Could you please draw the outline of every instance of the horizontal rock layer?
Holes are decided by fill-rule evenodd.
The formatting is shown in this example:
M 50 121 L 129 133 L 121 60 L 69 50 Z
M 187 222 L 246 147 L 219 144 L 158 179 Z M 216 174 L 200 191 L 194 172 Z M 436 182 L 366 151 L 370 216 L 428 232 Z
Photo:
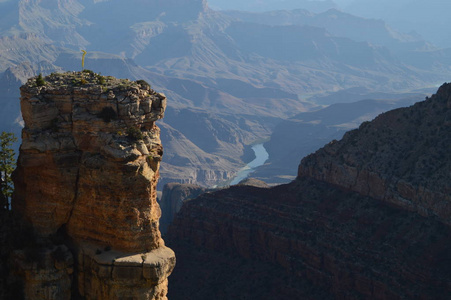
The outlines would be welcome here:
M 148 253 L 130 254 L 108 249 L 104 249 L 100 250 L 97 246 L 85 245 L 79 253 L 78 257 L 79 269 L 83 271 L 78 273 L 78 280 L 80 288 L 80 293 L 88 299 L 122 299 L 126 298 L 135 299 L 167 299 L 166 296 L 168 288 L 168 277 L 172 271 L 175 265 L 175 256 L 173 251 L 166 247 L 161 247 Z
M 291 297 L 300 297 L 308 291 L 308 286 L 312 286 L 312 292 L 306 299 L 323 299 L 324 295 L 313 293 L 314 287 L 321 287 L 331 297 L 343 299 L 446 299 L 451 292 L 451 268 L 449 264 L 451 251 L 450 228 L 434 218 L 428 218 L 390 206 L 353 192 L 346 192 L 328 184 L 309 179 L 300 179 L 290 184 L 268 189 L 239 186 L 213 193 L 208 193 L 184 204 L 165 238 L 169 246 L 179 253 L 184 253 L 178 264 L 181 269 L 175 269 L 171 290 L 171 299 L 196 299 L 182 296 L 191 293 L 196 296 L 195 291 L 178 289 L 178 285 L 188 286 L 193 283 L 190 278 L 183 276 L 183 272 L 194 272 L 205 287 L 200 290 L 211 298 L 220 292 L 209 286 L 216 278 L 203 269 L 199 250 L 210 254 L 212 260 L 222 257 L 222 263 L 216 271 L 222 273 L 226 272 L 228 264 L 233 265 L 236 259 L 233 255 L 262 264 L 273 263 L 275 275 L 278 268 L 283 268 L 293 282 L 304 282 L 304 287 L 298 291 L 292 291 Z M 248 280 L 249 290 L 262 290 L 261 283 Z M 228 291 L 228 280 L 233 281 L 234 276 L 230 276 L 216 289 Z M 230 253 L 230 263 L 221 255 L 213 255 L 211 251 Z M 244 278 L 256 278 L 252 269 L 240 275 Z M 289 291 L 294 286 L 288 281 L 280 287 Z M 261 299 L 270 299 L 276 295 L 272 294 Z M 181 259 L 197 261 L 186 262 Z M 188 264 L 190 269 L 182 268 Z

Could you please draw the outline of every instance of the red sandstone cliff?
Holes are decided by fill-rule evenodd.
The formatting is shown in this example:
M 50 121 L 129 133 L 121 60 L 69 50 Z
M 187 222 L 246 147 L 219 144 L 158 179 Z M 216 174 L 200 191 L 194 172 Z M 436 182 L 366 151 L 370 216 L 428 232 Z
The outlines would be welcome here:
M 71 72 L 46 76 L 44 85 L 37 85 L 36 77 L 31 79 L 21 88 L 21 107 L 25 126 L 23 130 L 18 166 L 14 174 L 15 191 L 13 197 L 13 210 L 20 214 L 24 220 L 32 226 L 37 242 L 35 247 L 40 257 L 35 259 L 44 267 L 36 268 L 27 254 L 30 250 L 16 251 L 13 255 L 16 276 L 23 279 L 26 299 L 69 299 L 72 292 L 88 299 L 166 299 L 168 277 L 174 267 L 175 259 L 173 251 L 165 247 L 158 228 L 161 212 L 156 200 L 156 186 L 159 175 L 159 165 L 163 152 L 155 121 L 163 117 L 166 104 L 166 96 L 153 91 L 146 82 L 133 82 L 98 75 L 91 72 Z M 62 245 L 53 247 L 56 238 Z

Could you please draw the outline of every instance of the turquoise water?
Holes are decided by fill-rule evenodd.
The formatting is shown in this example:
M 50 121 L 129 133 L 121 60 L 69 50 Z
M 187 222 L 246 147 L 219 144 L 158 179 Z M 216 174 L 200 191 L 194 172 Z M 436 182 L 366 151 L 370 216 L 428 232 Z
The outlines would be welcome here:
M 269 155 L 263 145 L 264 144 L 257 144 L 252 146 L 252 150 L 254 151 L 256 158 L 241 169 L 238 172 L 235 178 L 231 181 L 230 185 L 234 185 L 245 179 L 258 167 L 264 164 L 269 157 Z

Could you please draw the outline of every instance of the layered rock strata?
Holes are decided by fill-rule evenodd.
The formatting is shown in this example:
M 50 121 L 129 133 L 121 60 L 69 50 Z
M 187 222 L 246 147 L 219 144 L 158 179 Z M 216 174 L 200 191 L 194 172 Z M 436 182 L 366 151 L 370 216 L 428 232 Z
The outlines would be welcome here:
M 145 81 L 132 82 L 103 76 L 89 72 L 71 72 L 46 76 L 43 84 L 34 77 L 21 87 L 21 108 L 25 126 L 22 133 L 22 142 L 17 168 L 14 175 L 15 191 L 13 197 L 13 207 L 33 228 L 37 237 L 43 240 L 63 235 L 74 257 L 74 275 L 78 293 L 88 299 L 121 299 L 125 294 L 135 299 L 165 299 L 167 288 L 167 278 L 172 270 L 175 260 L 174 253 L 165 246 L 158 228 L 161 212 L 156 200 L 156 186 L 159 175 L 159 166 L 163 152 L 156 121 L 163 117 L 166 104 L 166 96 L 153 91 Z
M 164 235 L 167 231 L 167 229 L 172 222 L 175 216 L 180 210 L 184 203 L 193 199 L 206 192 L 212 192 L 222 188 L 209 189 L 196 185 L 191 184 L 169 183 L 164 185 L 161 200 L 159 201 L 162 212 L 162 216 L 160 220 L 160 230 Z M 265 182 L 252 178 L 248 178 L 239 182 L 239 185 L 244 185 L 266 188 L 270 187 Z
M 289 293 L 290 299 L 448 299 L 451 292 L 451 268 L 449 264 L 451 251 L 450 228 L 436 219 L 422 217 L 415 213 L 390 206 L 354 192 L 345 191 L 329 184 L 310 179 L 299 179 L 290 184 L 267 189 L 244 186 L 236 186 L 226 190 L 204 194 L 198 198 L 185 203 L 170 228 L 165 238 L 169 246 L 179 253 L 183 253 L 171 278 L 171 289 L 169 295 L 171 299 L 196 299 L 196 295 L 203 294 L 205 299 L 229 299 L 229 294 L 240 295 L 235 289 L 239 280 L 244 280 L 247 285 L 239 287 L 248 293 L 249 299 L 279 299 L 281 291 Z M 264 285 L 257 270 L 267 264 L 272 264 L 265 275 L 273 282 L 284 273 L 290 279 L 278 284 L 276 290 Z M 204 255 L 208 255 L 209 261 L 216 262 L 214 275 L 205 268 Z M 240 268 L 239 276 L 235 269 L 229 270 L 238 261 L 244 261 L 239 265 L 255 264 L 255 268 Z M 218 283 L 216 273 L 223 277 Z M 194 276 L 186 277 L 187 271 Z M 196 282 L 202 284 L 200 289 Z
M 214 277 L 201 267 L 199 254 L 202 250 L 215 260 L 215 251 L 224 253 L 219 256 L 218 272 L 225 275 L 228 263 L 224 256 L 228 254 L 231 266 L 237 258 L 273 264 L 276 270 L 281 268 L 297 283 L 287 282 L 279 286 L 282 291 L 290 291 L 291 299 L 448 299 L 451 292 L 451 250 L 450 207 L 451 155 L 449 151 L 451 147 L 451 84 L 444 84 L 433 97 L 411 107 L 388 112 L 350 132 L 340 141 L 331 143 L 302 161 L 297 179 L 289 184 L 267 189 L 241 186 L 206 194 L 184 204 L 167 235 L 168 244 L 179 252 L 184 252 L 183 260 L 197 260 L 197 264 L 180 261 L 180 268 L 175 271 L 171 299 L 197 299 L 184 296 L 189 293 L 186 287 L 183 291 L 177 290 L 179 282 L 189 286 L 182 274 L 187 271 L 199 274 L 197 280 L 204 283 L 203 295 L 226 300 L 232 284 L 215 285 Z M 261 296 L 257 292 L 264 287 L 252 269 L 242 276 L 249 286 L 241 288 L 256 291 L 250 298 L 269 299 L 279 298 L 275 290 Z M 221 282 L 233 282 L 235 277 L 231 275 Z M 327 296 L 316 290 L 309 290 L 309 286 L 324 290 Z

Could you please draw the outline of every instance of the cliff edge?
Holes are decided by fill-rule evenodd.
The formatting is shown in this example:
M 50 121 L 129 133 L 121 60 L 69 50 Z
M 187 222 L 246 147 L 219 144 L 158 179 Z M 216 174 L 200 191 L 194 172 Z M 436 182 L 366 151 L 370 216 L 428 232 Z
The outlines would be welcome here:
M 31 263 L 26 251 L 18 250 L 13 254 L 16 276 L 23 279 L 26 299 L 69 299 L 71 294 L 78 294 L 88 299 L 122 299 L 125 295 L 132 299 L 166 299 L 168 277 L 174 267 L 175 259 L 174 252 L 165 246 L 158 228 L 161 212 L 156 200 L 156 187 L 163 150 L 156 121 L 164 116 L 166 97 L 152 90 L 147 82 L 123 80 L 84 71 L 50 75 L 44 78 L 31 78 L 21 88 L 21 108 L 25 126 L 22 132 L 22 141 L 17 168 L 13 175 L 15 187 L 12 203 L 13 208 L 33 230 L 37 242 L 34 246 L 41 255 L 38 259 L 45 268 L 37 268 Z

